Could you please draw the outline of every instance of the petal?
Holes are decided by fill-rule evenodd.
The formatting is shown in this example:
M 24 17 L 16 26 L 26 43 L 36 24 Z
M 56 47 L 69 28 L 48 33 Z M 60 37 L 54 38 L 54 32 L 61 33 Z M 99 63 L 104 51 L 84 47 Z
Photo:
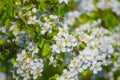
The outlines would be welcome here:
M 37 79 L 39 77 L 37 75 L 33 75 L 33 79 Z
M 66 49 L 64 48 L 61 49 L 62 52 L 66 52 Z
M 41 33 L 43 34 L 47 31 L 44 30 L 42 30 Z
M 60 50 L 58 49 L 55 51 L 58 53 L 60 53 Z

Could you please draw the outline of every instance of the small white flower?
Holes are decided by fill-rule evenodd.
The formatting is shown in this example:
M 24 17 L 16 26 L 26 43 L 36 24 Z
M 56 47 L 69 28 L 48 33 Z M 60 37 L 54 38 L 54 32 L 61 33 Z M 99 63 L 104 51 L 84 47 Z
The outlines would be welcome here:
M 62 74 L 66 79 L 70 78 L 71 74 L 70 72 L 65 69 L 63 70 L 63 74 Z
M 37 11 L 36 7 L 35 9 L 34 7 L 32 10 L 33 13 L 36 13 Z
M 69 29 L 67 25 L 68 24 L 63 24 L 63 27 L 61 29 L 60 27 L 58 28 L 59 30 L 58 34 L 61 35 L 65 36 L 63 35 L 68 34 L 68 29 Z
M 53 58 L 55 57 L 51 56 L 50 59 L 49 65 L 53 65 L 53 67 L 56 67 L 57 65 L 57 61 Z
M 79 7 L 80 11 L 85 11 L 89 12 L 96 9 L 95 8 L 95 7 L 93 3 L 93 0 L 82 0 L 80 3 Z M 87 5 L 87 6 L 86 7 L 86 5 Z
M 6 27 L 2 26 L 4 27 L 0 27 L 0 31 L 4 33 L 6 33 Z
M 34 53 L 38 53 L 39 49 L 37 45 L 35 45 L 32 47 L 33 53 L 32 51 L 32 56 L 34 56 Z
M 14 26 L 13 24 L 10 28 L 10 31 L 12 31 L 13 35 L 16 36 L 18 35 L 20 31 L 19 30 L 19 29 L 15 23 Z
M 79 15 L 80 15 L 79 11 L 70 11 L 72 12 L 68 12 L 65 16 L 64 19 L 64 23 L 69 25 L 73 25 L 75 23 L 76 19 L 79 19 Z
M 68 0 L 59 0 L 59 3 L 66 2 L 64 3 L 68 4 Z
M 19 54 L 17 55 L 17 59 L 15 60 L 20 61 L 21 61 L 27 57 L 27 54 L 25 50 L 22 50 L 21 54 Z
M 101 9 L 102 9 L 102 10 L 111 8 L 112 3 L 111 2 L 110 0 L 99 0 L 99 1 L 96 6 Z
M 66 52 L 65 45 L 60 43 L 62 42 L 61 41 L 57 41 L 59 42 L 56 42 L 56 44 L 53 44 L 52 47 L 52 52 L 60 53 L 61 52 Z
M 36 21 L 36 16 L 32 16 L 34 17 L 29 17 L 29 19 L 27 23 L 30 24 L 36 24 L 37 20 Z
M 49 17 L 54 20 L 56 20 L 58 18 L 57 15 L 50 15 Z
M 22 74 L 23 72 L 23 70 L 19 68 L 17 70 L 17 74 Z
M 41 33 L 44 34 L 47 32 L 51 33 L 52 31 L 52 25 L 51 27 L 50 23 L 46 23 L 48 22 L 45 23 L 41 25 L 42 27 L 42 29 Z
M 7 80 L 6 74 L 2 72 L 0 72 L 0 80 Z
M 97 72 L 102 70 L 101 66 L 101 62 L 95 62 L 91 64 L 93 65 L 89 68 L 94 71 L 92 72 L 95 74 L 99 73 Z

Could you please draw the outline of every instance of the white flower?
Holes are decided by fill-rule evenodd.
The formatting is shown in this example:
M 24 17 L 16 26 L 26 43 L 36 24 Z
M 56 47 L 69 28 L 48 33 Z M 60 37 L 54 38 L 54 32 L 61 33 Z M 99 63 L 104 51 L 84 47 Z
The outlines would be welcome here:
M 80 64 L 77 58 L 74 58 L 69 65 L 69 70 L 74 74 L 72 75 L 77 75 L 79 71 L 82 71 L 80 67 L 82 64 L 81 62 Z
M 60 27 L 58 28 L 59 30 L 58 34 L 62 36 L 63 34 L 63 36 L 68 33 L 69 28 L 68 28 L 67 24 L 63 24 L 63 27 L 61 29 Z
M 80 41 L 83 42 L 89 42 L 87 41 L 88 35 L 84 33 L 83 33 L 82 32 L 79 36 Z
M 53 58 L 55 57 L 51 56 L 50 59 L 49 65 L 53 65 L 53 67 L 56 67 L 57 65 L 57 61 Z
M 42 62 L 37 62 L 33 64 L 35 65 L 31 67 L 33 71 L 34 78 L 37 78 L 37 76 L 42 76 L 41 72 L 43 71 L 42 67 L 43 69 L 43 64 L 40 63 Z M 35 77 L 35 75 L 36 75 L 36 76 Z
M 51 27 L 50 23 L 47 22 L 41 25 L 42 26 L 41 30 L 42 29 L 41 33 L 44 34 L 47 32 L 51 33 L 52 31 L 52 25 Z
M 26 16 L 30 17 L 32 14 L 31 10 L 30 12 L 29 10 L 27 13 L 26 11 L 26 14 L 23 15 Z
M 19 30 L 19 29 L 15 23 L 14 26 L 13 24 L 10 28 L 10 31 L 12 31 L 13 35 L 16 36 L 18 35 L 20 31 Z
M 80 25 L 80 27 L 76 28 L 76 32 L 79 34 L 83 33 L 83 31 L 86 31 L 90 32 L 91 31 L 91 27 L 92 27 L 90 23 L 85 23 L 87 24 Z
M 99 0 L 98 4 L 97 2 L 97 7 L 103 10 L 106 9 L 112 8 L 111 7 L 112 4 L 110 0 Z
M 85 11 L 89 12 L 95 9 L 95 7 L 93 3 L 93 0 L 82 0 L 79 5 L 80 12 L 81 11 Z M 87 6 L 86 7 L 86 5 L 87 5 Z
M 99 70 L 100 72 L 102 70 L 101 66 L 101 62 L 95 62 L 91 64 L 93 65 L 89 68 L 94 72 L 92 73 L 97 74 Z
M 6 74 L 2 72 L 0 72 L 0 80 L 7 80 Z
M 35 9 L 34 7 L 32 10 L 33 13 L 36 13 L 37 11 L 36 7 Z
M 76 38 L 71 35 L 67 34 L 64 35 L 65 38 L 62 38 L 62 41 L 64 45 L 69 47 L 71 46 L 75 46 L 78 45 L 74 43 L 76 40 Z M 73 45 L 72 43 L 73 41 Z
M 91 51 L 91 55 L 90 56 L 92 63 L 97 62 L 95 61 L 101 60 L 101 56 L 99 54 L 98 49 L 95 49 Z
M 79 15 L 80 15 L 79 11 L 70 11 L 72 12 L 68 12 L 65 16 L 64 19 L 64 23 L 69 25 L 73 25 L 75 23 L 76 19 L 79 19 Z
M 116 15 L 120 16 L 120 2 L 118 2 L 117 0 L 113 2 L 112 7 L 112 11 L 116 13 Z
M 61 52 L 66 52 L 65 45 L 60 43 L 62 42 L 61 41 L 57 41 L 55 45 L 54 43 L 52 46 L 52 52 L 60 53 Z
M 32 42 L 30 42 L 27 47 L 28 50 L 32 52 L 32 56 L 34 56 L 34 53 L 38 53 L 39 49 L 37 45 L 38 44 L 36 44 Z
M 34 56 L 34 53 L 38 53 L 39 49 L 37 45 L 35 45 L 32 47 L 33 53 L 32 51 L 32 56 Z
M 34 44 L 33 42 L 30 42 L 27 47 L 28 50 L 31 51 L 33 50 L 33 47 L 31 47 L 35 45 Z
M 111 47 L 113 46 L 109 44 L 105 44 L 101 46 L 100 50 L 105 53 L 112 54 L 114 51 L 113 47 Z
M 66 2 L 64 3 L 68 4 L 68 0 L 59 0 L 59 3 Z
M 29 17 L 29 19 L 27 23 L 30 24 L 36 24 L 37 20 L 36 21 L 36 16 L 32 16 L 34 17 Z
M 89 49 L 85 48 L 87 49 L 85 49 L 81 52 L 79 52 L 80 56 L 79 54 L 79 59 L 82 59 L 83 61 L 88 62 L 88 61 L 90 58 L 89 59 L 90 54 L 91 54 Z
M 18 54 L 16 60 L 19 61 L 23 61 L 23 58 L 24 60 L 27 56 L 27 54 L 25 50 L 22 50 L 21 54 Z
M 63 76 L 67 79 L 71 77 L 71 73 L 65 69 L 63 71 L 62 77 Z
M 58 18 L 57 15 L 50 15 L 49 17 L 54 20 L 56 20 Z
M 6 27 L 2 26 L 4 27 L 0 27 L 0 31 L 4 33 L 6 33 Z
M 23 72 L 23 70 L 19 68 L 17 70 L 17 74 L 22 74 Z
M 78 59 L 76 58 L 75 58 L 71 61 L 70 65 L 71 67 L 79 65 L 76 63 L 78 63 Z
M 120 34 L 119 33 L 115 33 L 114 32 L 113 37 L 115 41 L 115 44 L 120 45 Z

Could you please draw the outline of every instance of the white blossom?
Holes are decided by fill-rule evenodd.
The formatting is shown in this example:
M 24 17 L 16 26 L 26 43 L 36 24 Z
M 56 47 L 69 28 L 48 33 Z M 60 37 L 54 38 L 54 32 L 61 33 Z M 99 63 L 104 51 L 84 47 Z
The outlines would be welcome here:
M 68 1 L 70 0 L 59 0 L 59 3 L 65 2 L 64 3 L 68 4 Z

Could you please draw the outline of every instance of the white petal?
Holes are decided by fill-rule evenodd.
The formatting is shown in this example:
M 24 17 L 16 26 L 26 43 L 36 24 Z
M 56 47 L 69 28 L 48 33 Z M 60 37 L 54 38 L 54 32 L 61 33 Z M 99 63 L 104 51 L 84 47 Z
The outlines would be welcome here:
M 60 50 L 58 49 L 55 51 L 58 53 L 60 53 Z
M 93 70 L 93 73 L 96 74 L 97 74 L 97 70 Z
M 66 52 L 66 49 L 64 48 L 61 49 L 62 52 Z
M 65 3 L 68 4 L 68 0 L 64 0 Z
M 69 42 L 68 41 L 67 46 L 71 46 L 71 43 Z
M 37 75 L 33 75 L 33 79 L 37 79 L 39 77 Z
M 59 0 L 59 3 L 62 3 L 63 1 L 64 0 Z
M 43 34 L 47 31 L 44 30 L 42 30 L 41 33 Z

